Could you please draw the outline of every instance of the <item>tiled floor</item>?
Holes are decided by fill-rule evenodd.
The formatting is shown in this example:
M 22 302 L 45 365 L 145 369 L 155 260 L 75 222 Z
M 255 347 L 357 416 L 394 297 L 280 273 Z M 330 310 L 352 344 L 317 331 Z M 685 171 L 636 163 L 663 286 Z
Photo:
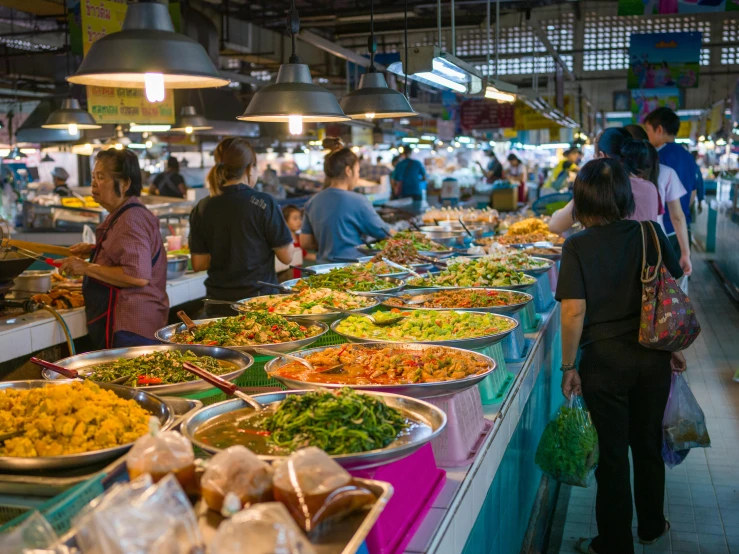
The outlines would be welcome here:
M 688 364 L 687 379 L 707 418 L 708 429 L 712 442 L 712 448 L 692 450 L 683 464 L 667 472 L 666 515 L 672 526 L 672 531 L 656 545 L 644 547 L 636 543 L 636 554 L 678 553 L 713 554 L 739 554 L 739 384 L 731 379 L 739 366 L 739 310 L 732 304 L 701 258 L 695 255 L 694 276 L 690 282 L 690 297 L 696 307 L 702 328 L 701 335 L 686 353 Z M 595 485 L 587 489 L 573 487 L 562 492 L 570 495 L 559 552 L 563 554 L 574 552 L 574 544 L 581 537 L 597 535 L 594 509 Z

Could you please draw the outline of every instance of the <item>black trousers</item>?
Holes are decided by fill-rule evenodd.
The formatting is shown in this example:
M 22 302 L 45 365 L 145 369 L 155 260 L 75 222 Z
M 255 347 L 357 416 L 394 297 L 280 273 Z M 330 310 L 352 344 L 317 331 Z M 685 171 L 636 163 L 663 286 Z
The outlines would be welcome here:
M 670 353 L 645 348 L 638 343 L 637 331 L 626 335 L 592 343 L 583 347 L 580 367 L 583 395 L 599 437 L 600 460 L 595 474 L 598 486 L 596 501 L 596 518 L 599 532 L 591 547 L 599 554 L 634 554 L 632 534 L 632 497 L 628 454 L 630 446 L 634 467 L 634 500 L 637 512 L 639 537 L 645 540 L 652 540 L 663 533 L 665 524 L 664 512 L 665 468 L 661 453 L 662 433 L 661 424 L 671 385 Z

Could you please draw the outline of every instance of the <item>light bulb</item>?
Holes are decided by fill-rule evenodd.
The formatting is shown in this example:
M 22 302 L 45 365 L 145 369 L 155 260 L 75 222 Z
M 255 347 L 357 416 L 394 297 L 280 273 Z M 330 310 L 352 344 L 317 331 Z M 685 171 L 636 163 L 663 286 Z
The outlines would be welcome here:
M 159 73 L 145 73 L 145 91 L 146 97 L 149 102 L 159 102 L 163 101 L 165 96 L 164 79 L 163 74 Z
M 365 116 L 366 119 L 374 119 L 376 114 L 374 113 L 366 113 Z
M 78 128 L 76 124 L 72 123 L 73 124 L 69 124 L 68 129 L 69 134 L 72 135 L 76 135 L 78 132 Z
M 120 143 L 116 143 L 115 145 L 115 149 L 117 150 L 121 150 L 123 149 L 123 145 Z
M 153 146 L 153 142 L 151 140 L 147 140 L 145 144 L 146 148 L 151 148 Z
M 192 134 L 193 132 L 193 128 L 190 126 L 186 126 L 185 129 L 186 134 Z
M 289 130 L 290 134 L 297 135 L 302 134 L 303 128 L 303 120 L 302 116 L 298 115 L 289 115 L 288 118 Z
M 452 152 L 454 151 L 454 148 L 450 146 L 448 148 L 447 146 L 447 151 L 451 153 Z

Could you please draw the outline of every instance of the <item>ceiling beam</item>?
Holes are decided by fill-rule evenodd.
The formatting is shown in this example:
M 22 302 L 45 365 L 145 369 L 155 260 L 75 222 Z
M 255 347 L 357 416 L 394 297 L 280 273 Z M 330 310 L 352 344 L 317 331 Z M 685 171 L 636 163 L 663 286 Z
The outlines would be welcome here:
M 537 38 L 545 47 L 547 51 L 553 58 L 557 64 L 561 66 L 565 76 L 571 81 L 576 81 L 577 79 L 574 73 L 569 69 L 559 53 L 554 47 L 548 37 L 545 29 L 541 24 L 537 17 L 531 11 L 528 19 L 528 23 Z
M 309 31 L 301 30 L 298 36 L 299 39 L 335 56 L 363 67 L 369 67 L 370 63 L 369 59 L 341 46 L 318 35 Z M 385 70 L 385 66 L 375 63 L 375 67 L 379 71 Z

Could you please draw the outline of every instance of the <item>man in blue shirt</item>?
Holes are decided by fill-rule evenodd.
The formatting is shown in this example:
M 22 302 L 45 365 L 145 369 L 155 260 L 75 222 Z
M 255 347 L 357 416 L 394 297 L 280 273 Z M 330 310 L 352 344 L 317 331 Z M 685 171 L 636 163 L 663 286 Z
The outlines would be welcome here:
M 411 153 L 410 149 L 406 147 L 403 153 L 403 158 L 395 167 L 391 175 L 394 191 L 399 198 L 411 197 L 415 201 L 421 201 L 423 197 L 422 193 L 426 186 L 427 176 L 424 166 L 419 161 L 415 160 L 410 157 Z
M 687 192 L 680 200 L 690 237 L 691 207 L 697 197 L 700 205 L 704 197 L 703 182 L 697 178 L 699 174 L 699 169 L 693 156 L 684 148 L 675 142 L 675 138 L 679 130 L 680 120 L 677 114 L 668 107 L 660 107 L 649 113 L 644 121 L 644 126 L 651 143 L 658 151 L 660 162 L 665 165 L 674 169 Z M 672 223 L 669 218 L 665 218 L 664 223 L 665 231 L 676 253 L 680 254 L 680 250 Z

